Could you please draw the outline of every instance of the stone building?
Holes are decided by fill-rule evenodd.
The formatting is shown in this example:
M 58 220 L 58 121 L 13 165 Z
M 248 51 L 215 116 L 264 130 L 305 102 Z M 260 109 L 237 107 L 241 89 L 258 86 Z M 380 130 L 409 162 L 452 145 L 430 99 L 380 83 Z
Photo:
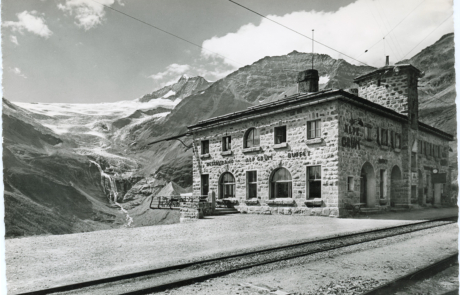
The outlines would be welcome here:
M 250 107 L 242 111 L 201 121 L 188 127 L 194 141 L 193 172 L 193 195 L 206 195 L 211 191 L 215 192 L 217 199 L 225 199 L 242 213 L 318 215 L 336 217 L 346 216 L 353 205 L 369 211 L 384 210 L 391 206 L 402 207 L 430 204 L 440 204 L 450 193 L 450 172 L 448 163 L 449 141 L 453 140 L 452 135 L 418 121 L 418 105 L 417 82 L 422 73 L 411 65 L 405 64 L 380 68 L 354 79 L 359 90 L 328 90 L 318 91 L 318 71 L 308 70 L 298 74 L 298 94 L 273 102 Z

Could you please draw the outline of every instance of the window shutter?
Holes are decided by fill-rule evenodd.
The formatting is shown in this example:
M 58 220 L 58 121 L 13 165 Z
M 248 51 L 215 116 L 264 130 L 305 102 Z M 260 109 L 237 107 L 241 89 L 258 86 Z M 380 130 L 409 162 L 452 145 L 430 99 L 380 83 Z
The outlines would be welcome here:
M 380 127 L 378 127 L 376 128 L 377 138 L 377 142 L 380 146 L 381 141 L 380 140 Z

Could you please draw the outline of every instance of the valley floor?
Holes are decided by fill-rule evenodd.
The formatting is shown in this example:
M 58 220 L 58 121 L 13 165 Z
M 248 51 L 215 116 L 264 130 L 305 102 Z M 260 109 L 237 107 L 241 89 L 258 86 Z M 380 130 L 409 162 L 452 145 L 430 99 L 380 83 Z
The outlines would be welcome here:
M 451 216 L 457 214 L 457 208 L 420 210 L 410 213 L 410 220 L 404 220 L 404 212 L 391 215 L 396 220 L 370 219 L 338 219 L 322 217 L 273 215 L 274 216 L 240 214 L 208 217 L 195 222 L 134 228 L 126 228 L 94 232 L 64 235 L 31 237 L 5 240 L 8 290 L 12 293 L 31 291 L 59 285 L 79 282 L 118 275 L 213 257 L 296 242 L 334 236 L 341 234 L 410 223 L 417 219 L 432 218 L 436 216 Z

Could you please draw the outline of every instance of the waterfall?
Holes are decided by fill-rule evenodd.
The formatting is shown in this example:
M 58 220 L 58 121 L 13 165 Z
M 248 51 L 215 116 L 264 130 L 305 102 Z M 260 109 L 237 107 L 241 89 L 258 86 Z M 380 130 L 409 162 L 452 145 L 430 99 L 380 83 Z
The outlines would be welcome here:
M 100 164 L 94 161 L 90 160 L 90 163 L 93 163 L 98 169 L 100 173 L 101 177 L 101 184 L 105 192 L 105 181 L 103 180 L 107 179 L 109 183 L 110 188 L 109 193 L 109 201 L 117 202 L 118 193 L 115 180 L 112 176 L 104 172 L 101 167 Z M 112 200 L 112 196 L 113 196 L 113 200 Z
M 109 201 L 113 201 L 115 205 L 119 207 L 122 212 L 126 215 L 126 222 L 125 226 L 130 227 L 133 220 L 128 213 L 128 211 L 123 208 L 122 205 L 117 202 L 118 198 L 118 192 L 115 179 L 113 176 L 108 174 L 103 171 L 99 163 L 98 163 L 94 161 L 90 160 L 90 165 L 93 164 L 97 167 L 100 173 L 101 177 L 101 184 L 105 193 L 105 179 L 107 179 L 109 183 L 110 188 L 109 193 Z

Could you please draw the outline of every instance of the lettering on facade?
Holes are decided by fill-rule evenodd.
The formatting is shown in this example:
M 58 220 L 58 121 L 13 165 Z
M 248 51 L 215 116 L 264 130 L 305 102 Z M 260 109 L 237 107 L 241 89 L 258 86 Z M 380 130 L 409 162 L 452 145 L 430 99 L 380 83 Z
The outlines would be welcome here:
M 219 160 L 206 162 L 206 165 L 207 167 L 212 166 L 219 166 L 227 164 L 233 164 L 234 160 L 233 159 L 229 159 L 227 160 Z
M 350 124 L 345 124 L 344 128 L 344 132 L 352 136 L 346 136 L 342 137 L 342 146 L 344 147 L 348 147 L 354 149 L 360 149 L 360 139 L 361 141 L 360 134 L 360 128 L 357 126 L 353 126 Z M 358 120 L 350 120 L 354 122 L 352 124 L 361 122 L 360 119 L 356 119 Z
M 297 151 L 295 152 L 289 152 L 288 154 L 288 158 L 305 157 L 307 156 L 307 153 L 309 157 L 310 153 L 311 152 L 303 151 Z
M 349 137 L 342 137 L 342 146 L 351 148 L 356 149 L 360 149 L 360 140 L 359 138 Z
M 262 161 L 272 160 L 273 158 L 273 156 L 271 155 L 267 155 L 266 154 L 258 156 L 250 157 L 245 158 L 246 163 L 247 162 Z

